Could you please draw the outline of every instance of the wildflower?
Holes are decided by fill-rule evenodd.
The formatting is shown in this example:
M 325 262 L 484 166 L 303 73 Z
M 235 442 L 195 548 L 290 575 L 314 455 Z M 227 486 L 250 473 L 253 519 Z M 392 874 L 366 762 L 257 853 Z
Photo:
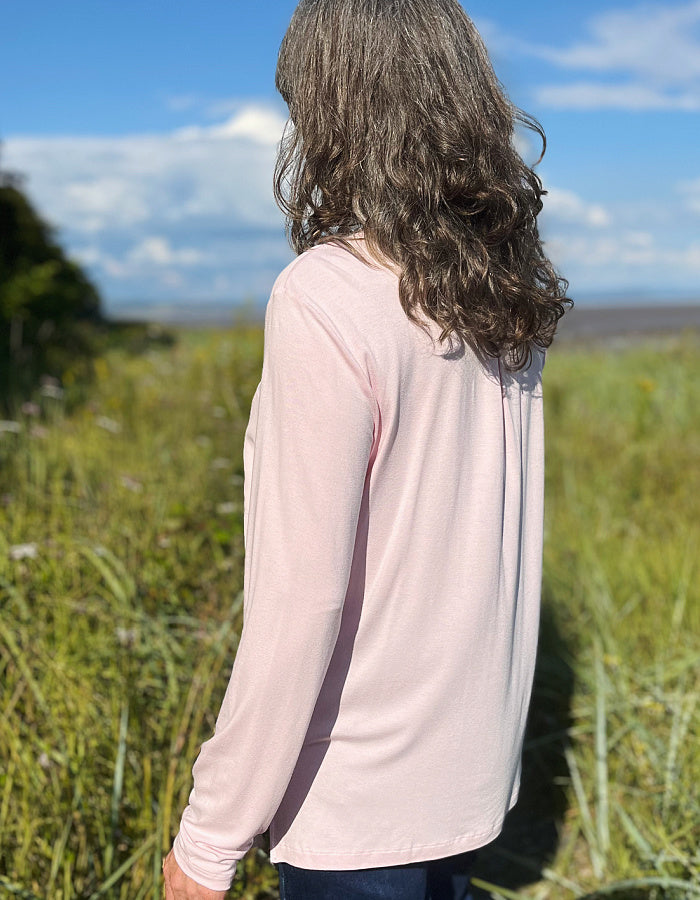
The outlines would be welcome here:
M 134 646 L 135 643 L 138 636 L 136 629 L 129 629 L 122 627 L 116 627 L 115 634 L 118 642 L 121 646 L 129 648 Z
M 21 406 L 21 411 L 25 416 L 34 417 L 39 416 L 41 411 L 39 405 L 35 403 L 30 401 L 25 401 Z
M 48 429 L 40 425 L 35 424 L 31 426 L 30 432 L 30 436 L 35 438 L 42 439 L 48 437 Z
M 230 502 L 224 502 L 217 505 L 216 510 L 217 514 L 222 515 L 229 515 L 234 514 L 237 510 L 237 503 L 228 501 Z
M 41 385 L 40 391 L 41 395 L 48 398 L 59 400 L 63 398 L 64 394 L 64 390 L 57 384 L 47 383 Z
M 6 432 L 11 433 L 21 433 L 21 425 L 19 422 L 11 420 L 0 420 L 0 433 Z
M 143 484 L 135 479 L 128 475 L 122 475 L 120 479 L 122 485 L 129 490 L 135 493 L 140 493 L 143 489 Z
M 98 426 L 99 427 L 114 434 L 117 434 L 121 432 L 121 425 L 116 421 L 106 416 L 98 416 L 95 421 Z
M 157 543 L 160 548 L 165 549 L 169 548 L 171 544 L 171 539 L 166 535 L 159 535 L 157 538 Z
M 9 550 L 9 555 L 12 560 L 33 559 L 37 557 L 38 553 L 37 543 L 25 543 L 11 546 Z
M 212 461 L 211 466 L 212 469 L 219 470 L 229 468 L 231 464 L 231 460 L 223 457 L 218 457 Z
M 49 770 L 51 763 L 50 758 L 46 752 L 42 752 L 38 758 L 37 762 L 40 767 L 45 770 Z

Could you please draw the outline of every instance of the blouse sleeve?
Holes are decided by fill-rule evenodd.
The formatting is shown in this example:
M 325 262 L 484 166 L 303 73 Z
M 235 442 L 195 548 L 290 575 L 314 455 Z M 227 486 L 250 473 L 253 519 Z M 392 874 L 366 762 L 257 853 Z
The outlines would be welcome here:
M 245 439 L 244 530 L 245 545 L 244 622 L 236 658 L 212 738 L 204 743 L 193 768 L 194 785 L 174 843 L 174 854 L 181 869 L 198 883 L 214 890 L 229 889 L 237 865 L 257 835 L 265 831 L 279 806 L 292 775 L 337 638 L 350 572 L 361 500 L 373 441 L 375 404 L 368 378 L 326 313 L 301 292 L 292 290 L 287 282 L 275 286 L 267 308 L 263 367 Z

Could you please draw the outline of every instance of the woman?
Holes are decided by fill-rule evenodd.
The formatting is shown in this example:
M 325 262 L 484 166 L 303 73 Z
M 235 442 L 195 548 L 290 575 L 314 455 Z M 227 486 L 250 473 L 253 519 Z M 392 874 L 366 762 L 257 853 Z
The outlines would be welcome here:
M 290 240 L 298 255 L 276 280 L 266 312 L 264 362 L 244 441 L 246 562 L 243 634 L 216 728 L 194 765 L 194 787 L 165 870 L 167 898 L 221 898 L 233 880 L 236 863 L 267 828 L 283 900 L 370 898 L 454 900 L 468 896 L 468 871 L 474 850 L 495 838 L 518 794 L 521 749 L 535 661 L 540 593 L 543 508 L 543 438 L 541 377 L 544 355 L 567 304 L 566 287 L 543 254 L 536 223 L 543 187 L 512 146 L 515 121 L 543 131 L 505 99 L 481 40 L 457 0 L 301 0 L 280 49 L 276 82 L 292 118 L 277 161 L 276 197 L 288 216 Z

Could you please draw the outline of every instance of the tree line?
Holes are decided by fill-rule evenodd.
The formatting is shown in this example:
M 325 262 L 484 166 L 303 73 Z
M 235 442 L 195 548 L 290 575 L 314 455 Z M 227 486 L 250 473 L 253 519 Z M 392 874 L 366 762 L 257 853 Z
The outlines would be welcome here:
M 46 223 L 34 208 L 23 189 L 23 180 L 19 175 L 0 170 L 0 389 L 4 400 L 12 393 L 29 390 L 39 375 L 45 374 L 60 378 L 65 368 L 77 359 L 89 357 L 91 349 L 90 333 L 92 327 L 103 322 L 100 297 L 97 289 L 78 263 L 68 258 L 56 238 L 53 228 Z

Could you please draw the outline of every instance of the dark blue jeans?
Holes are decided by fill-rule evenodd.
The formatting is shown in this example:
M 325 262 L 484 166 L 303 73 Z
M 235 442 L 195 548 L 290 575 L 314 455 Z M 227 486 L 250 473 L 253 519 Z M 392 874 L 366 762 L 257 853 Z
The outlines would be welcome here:
M 280 900 L 471 900 L 469 875 L 476 853 L 471 852 L 434 860 L 393 866 L 364 869 L 335 871 L 301 869 L 284 862 L 276 863 L 280 881 Z

